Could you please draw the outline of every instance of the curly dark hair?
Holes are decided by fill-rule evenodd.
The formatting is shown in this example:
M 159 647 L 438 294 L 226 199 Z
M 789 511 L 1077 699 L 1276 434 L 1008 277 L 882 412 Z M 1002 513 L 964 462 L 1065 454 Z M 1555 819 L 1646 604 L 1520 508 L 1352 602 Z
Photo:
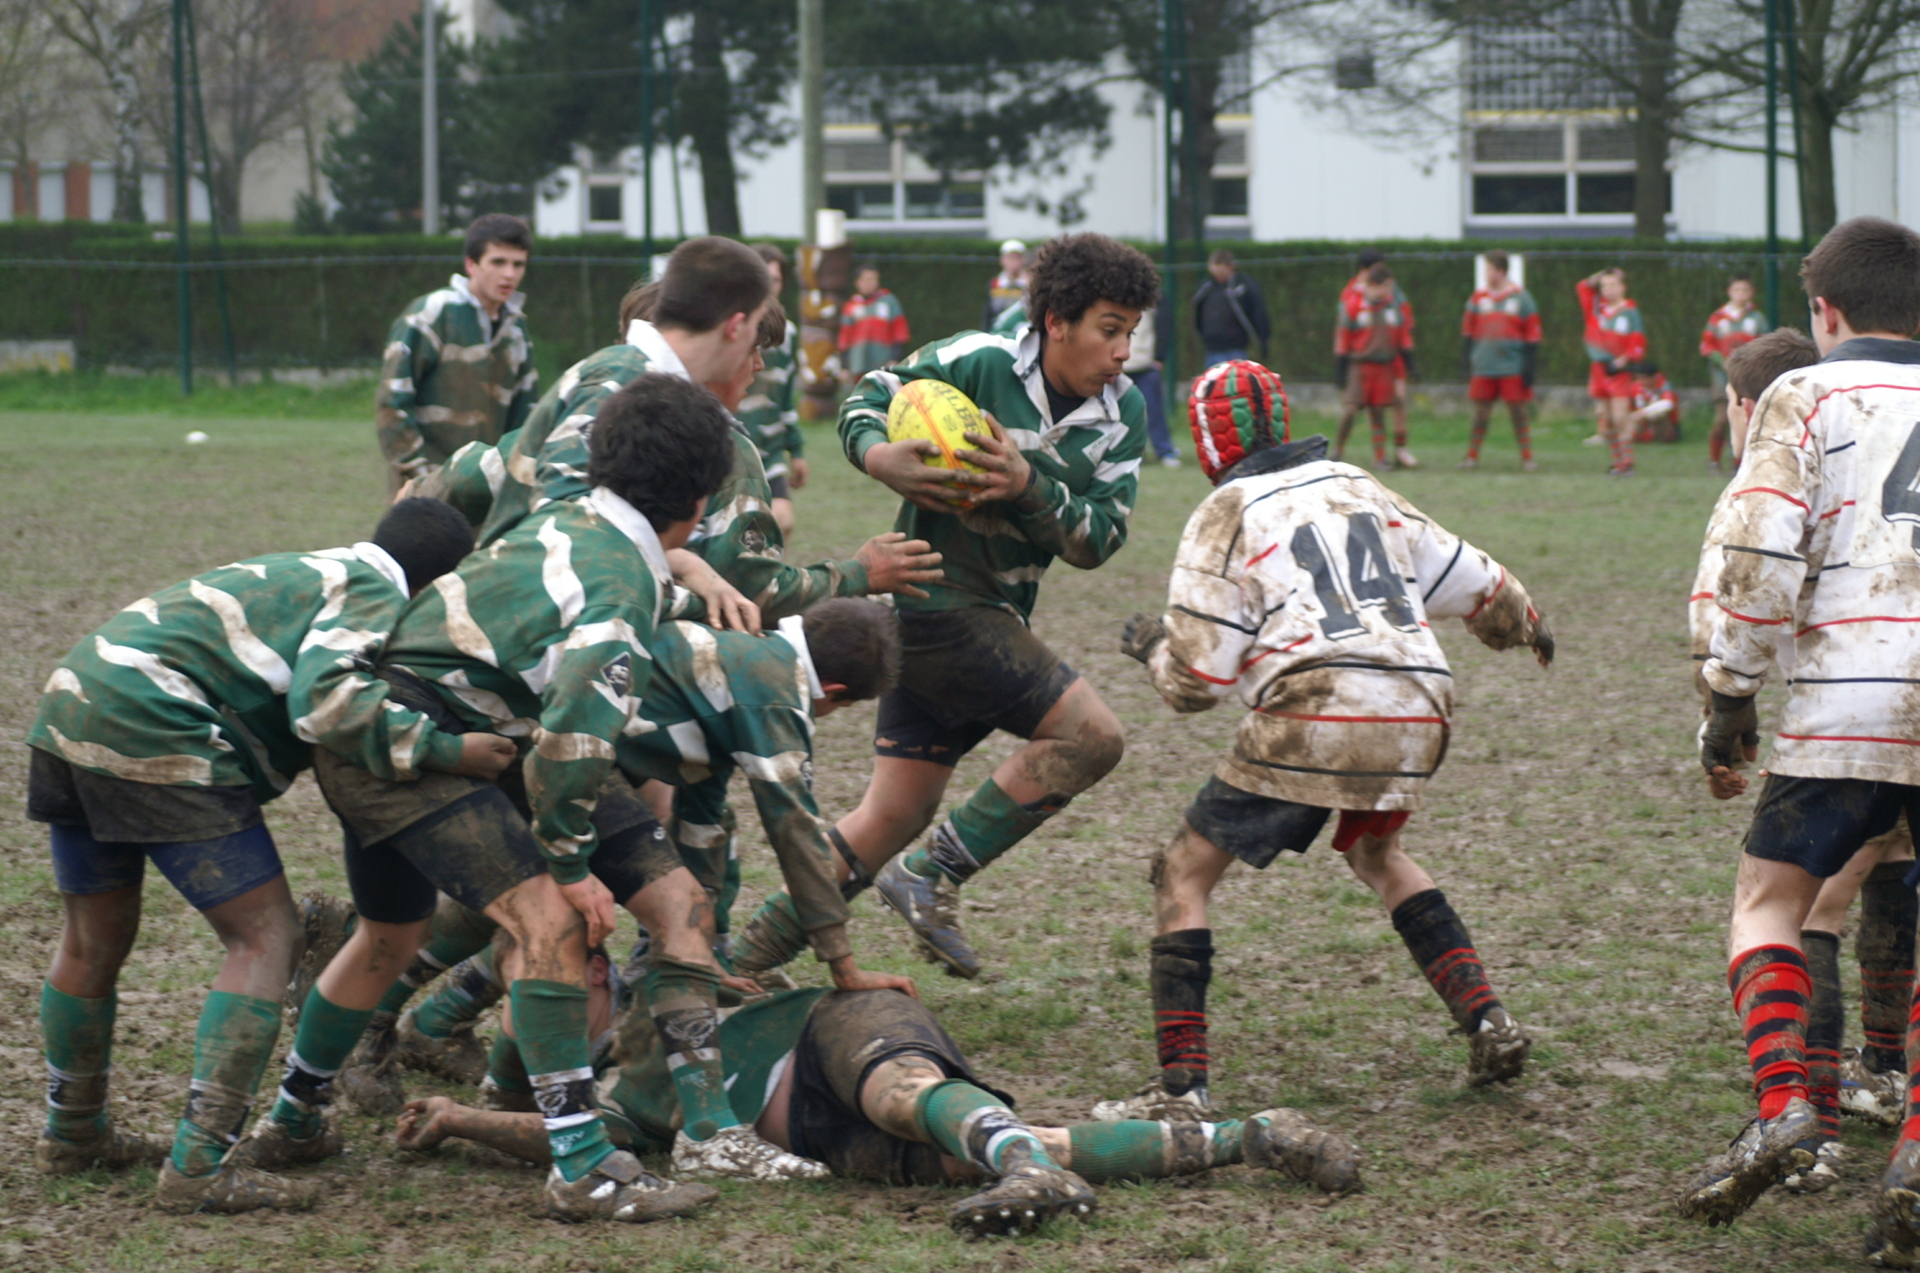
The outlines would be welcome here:
M 644 515 L 656 530 L 697 515 L 709 497 L 729 476 L 735 459 L 730 417 L 717 398 L 705 389 L 676 376 L 648 372 L 610 396 L 597 413 L 589 435 L 588 483 L 606 487 Z
M 838 597 L 817 603 L 803 612 L 803 631 L 816 674 L 822 683 L 845 685 L 842 701 L 853 702 L 883 697 L 897 685 L 902 659 L 896 618 L 890 609 L 870 600 Z
M 1047 314 L 1057 315 L 1068 323 L 1078 322 L 1092 305 L 1101 300 L 1144 312 L 1157 305 L 1161 287 L 1154 264 L 1144 253 L 1113 238 L 1094 232 L 1052 238 L 1040 246 L 1028 270 L 1027 299 L 1030 323 L 1043 330 Z

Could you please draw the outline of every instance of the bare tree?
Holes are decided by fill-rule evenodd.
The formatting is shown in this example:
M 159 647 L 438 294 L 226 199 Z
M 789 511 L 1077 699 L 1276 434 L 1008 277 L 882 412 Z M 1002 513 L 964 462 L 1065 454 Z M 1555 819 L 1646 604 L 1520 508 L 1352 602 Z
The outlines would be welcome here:
M 47 0 L 40 10 L 56 32 L 97 66 L 107 86 L 113 143 L 115 190 L 113 220 L 137 223 L 144 220 L 141 193 L 143 99 L 141 69 L 154 47 L 151 38 L 169 8 L 165 0 Z
M 13 159 L 18 173 L 30 161 L 33 139 L 55 115 L 62 94 L 58 92 L 61 67 L 52 53 L 54 34 L 36 0 L 0 0 L 0 151 Z

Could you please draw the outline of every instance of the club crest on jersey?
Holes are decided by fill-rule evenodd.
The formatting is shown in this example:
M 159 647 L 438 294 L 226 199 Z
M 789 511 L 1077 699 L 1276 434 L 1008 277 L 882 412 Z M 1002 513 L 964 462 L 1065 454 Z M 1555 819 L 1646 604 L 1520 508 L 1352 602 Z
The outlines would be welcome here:
M 601 670 L 601 678 L 615 693 L 623 697 L 628 695 L 632 684 L 631 654 L 623 653 L 603 666 Z

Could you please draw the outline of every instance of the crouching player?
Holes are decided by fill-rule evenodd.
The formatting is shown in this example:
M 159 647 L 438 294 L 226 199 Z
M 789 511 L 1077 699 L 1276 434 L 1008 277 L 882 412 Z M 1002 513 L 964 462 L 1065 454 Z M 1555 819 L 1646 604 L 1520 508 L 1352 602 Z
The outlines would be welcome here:
M 961 1182 L 985 1186 L 949 1208 L 949 1224 L 969 1237 L 1027 1232 L 1056 1216 L 1084 1218 L 1097 1208 L 1091 1183 L 1193 1174 L 1242 1162 L 1337 1194 L 1360 1184 L 1353 1146 L 1290 1109 L 1270 1109 L 1243 1121 L 1086 1123 L 1067 1128 L 1033 1128 L 1012 1111 L 1011 1100 L 979 1079 L 932 1012 L 916 999 L 888 990 L 847 993 L 815 989 L 784 992 L 745 1004 L 720 1025 L 719 1040 L 727 1061 L 727 1096 L 738 1119 L 755 1124 L 766 1139 L 828 1164 L 837 1175 L 897 1185 Z M 591 967 L 590 1029 L 612 1028 L 614 1042 L 594 1090 L 607 1132 L 639 1152 L 659 1151 L 674 1141 L 685 1116 L 668 1075 L 671 1051 L 644 1010 L 615 1011 L 603 958 Z M 530 1161 L 546 1162 L 548 1149 L 537 1114 L 472 1109 L 435 1097 L 411 1103 L 397 1130 L 402 1148 L 427 1151 L 450 1137 L 471 1140 Z
M 1920 673 L 1920 576 L 1912 534 L 1919 519 L 1920 434 L 1913 423 L 1920 400 L 1920 348 L 1909 339 L 1920 327 L 1920 235 L 1889 221 L 1862 217 L 1834 227 L 1801 268 L 1821 362 L 1777 379 L 1760 398 L 1739 470 L 1715 511 L 1705 540 L 1722 554 L 1703 676 L 1711 696 L 1700 756 L 1714 794 L 1727 799 L 1747 786 L 1738 770 L 1758 753 L 1757 691 L 1777 661 L 1782 626 L 1793 632 L 1786 705 L 1742 858 L 1730 924 L 1728 981 L 1753 1068 L 1758 1116 L 1681 1191 L 1679 1212 L 1714 1224 L 1731 1222 L 1790 1170 L 1810 1168 L 1817 1152 L 1817 1114 L 1808 1099 L 1807 1034 L 1811 984 L 1800 935 L 1824 880 L 1842 870 L 1868 840 L 1891 830 L 1899 813 L 1920 814 L 1920 740 L 1909 702 Z M 1920 1122 L 1911 1106 L 1878 1205 L 1879 1238 L 1904 1249 L 1920 1243 Z
M 310 1202 L 310 1188 L 256 1170 L 231 1153 L 280 1033 L 279 998 L 299 949 L 300 924 L 261 805 L 281 795 L 311 759 L 315 742 L 348 748 L 368 768 L 402 784 L 425 769 L 490 777 L 512 757 L 508 740 L 483 733 L 454 738 L 388 698 L 382 682 L 352 674 L 356 660 L 375 655 L 409 598 L 455 567 L 472 546 L 472 532 L 452 508 L 414 498 L 389 509 L 369 542 L 315 552 L 271 554 L 222 567 L 133 603 L 78 645 L 52 676 L 30 732 L 29 817 L 50 824 L 54 872 L 67 919 L 40 1001 L 48 1072 L 49 1121 L 35 1148 L 39 1167 L 49 1174 L 162 1162 L 157 1198 L 165 1210 L 241 1211 Z M 171 1145 L 116 1129 L 106 1111 L 118 974 L 133 948 L 142 906 L 142 876 L 149 859 L 215 930 L 227 953 L 200 1015 L 189 1098 Z
M 1288 442 L 1280 377 L 1258 364 L 1236 361 L 1210 369 L 1196 382 L 1189 407 L 1198 455 L 1217 489 L 1192 515 L 1177 553 L 1164 617 L 1134 616 L 1122 649 L 1147 665 L 1155 688 L 1177 712 L 1201 712 L 1233 693 L 1254 710 L 1240 725 L 1236 746 L 1195 799 L 1181 828 L 1153 865 L 1157 935 L 1152 944 L 1151 981 L 1162 1073 L 1132 1100 L 1106 1105 L 1105 1115 L 1205 1117 L 1207 1105 L 1206 994 L 1214 949 L 1206 908 L 1212 888 L 1236 858 L 1262 869 L 1282 850 L 1304 852 L 1337 810 L 1334 847 L 1381 900 L 1413 956 L 1469 1040 L 1469 1084 L 1482 1085 L 1520 1075 L 1530 1039 L 1496 997 L 1464 926 L 1434 882 L 1401 848 L 1400 832 L 1445 753 L 1452 705 L 1451 675 L 1428 618 L 1461 617 L 1471 633 L 1493 649 L 1532 647 L 1542 667 L 1551 664 L 1554 641 L 1520 583 L 1484 553 L 1449 533 L 1357 467 L 1327 459 L 1324 437 Z

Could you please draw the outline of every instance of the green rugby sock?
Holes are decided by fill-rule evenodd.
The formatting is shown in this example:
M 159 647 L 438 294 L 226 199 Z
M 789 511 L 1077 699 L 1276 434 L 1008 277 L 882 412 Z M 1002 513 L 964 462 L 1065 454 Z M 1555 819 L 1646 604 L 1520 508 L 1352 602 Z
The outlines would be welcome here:
M 195 1036 L 195 1063 L 185 1114 L 178 1122 L 172 1156 L 174 1168 L 189 1177 L 211 1173 L 242 1133 L 255 1093 L 270 1062 L 281 1024 L 281 1006 L 272 1000 L 212 990 L 207 997 Z
M 588 1028 L 588 996 L 584 987 L 542 979 L 520 979 L 510 986 L 512 1016 L 522 1057 L 544 1119 L 555 1166 L 569 1182 L 579 1179 L 615 1150 L 595 1109 Z
M 783 889 L 769 896 L 743 929 L 735 946 L 734 959 L 736 970 L 742 968 L 750 970 L 747 974 L 778 968 L 798 957 L 810 944 L 790 895 Z
M 1234 1119 L 1216 1123 L 1175 1123 L 1131 1120 L 1108 1123 L 1088 1122 L 1068 1128 L 1072 1149 L 1071 1169 L 1091 1184 L 1189 1174 L 1242 1161 L 1242 1135 L 1244 1124 Z
M 532 1085 L 517 1043 L 513 1037 L 502 1030 L 495 1037 L 490 1049 L 488 1061 L 488 1076 L 497 1087 L 504 1091 L 520 1093 L 531 1093 Z
M 961 1079 L 948 1079 L 922 1090 L 914 1106 L 915 1125 L 930 1141 L 945 1152 L 998 1175 L 1008 1147 L 1017 1144 L 1029 1146 L 1034 1161 L 1045 1166 L 1059 1166 L 1046 1151 L 1038 1135 L 995 1095 Z
M 112 993 L 103 998 L 89 999 L 68 995 L 45 982 L 40 1001 L 40 1017 L 48 1075 L 48 1131 L 57 1138 L 73 1142 L 91 1141 L 105 1132 L 108 1124 L 107 1105 L 113 1028 L 118 998 Z
M 499 999 L 504 991 L 498 980 L 492 964 L 492 948 L 488 947 L 464 960 L 454 968 L 445 983 L 413 1012 L 414 1026 L 424 1035 L 434 1038 L 447 1038 L 458 1027 L 478 1019 L 481 1014 Z
M 708 1140 L 719 1130 L 739 1124 L 728 1098 L 718 1039 L 718 972 L 710 967 L 656 955 L 649 959 L 643 987 L 648 1006 L 667 1055 L 667 1064 L 681 1108 L 683 1129 L 692 1140 Z
M 1070 796 L 1052 795 L 1028 805 L 1017 803 L 990 776 L 967 800 L 953 810 L 946 821 L 932 833 L 926 844 L 910 853 L 903 864 L 906 869 L 929 880 L 942 871 L 956 883 L 962 883 L 1041 826 L 1068 803 Z
M 360 1040 L 374 1011 L 340 1007 L 324 997 L 317 985 L 310 990 L 300 1015 L 294 1043 L 288 1056 L 278 1095 L 269 1116 L 299 1139 L 309 1139 L 321 1130 L 324 1108 L 329 1098 L 332 1081 Z

